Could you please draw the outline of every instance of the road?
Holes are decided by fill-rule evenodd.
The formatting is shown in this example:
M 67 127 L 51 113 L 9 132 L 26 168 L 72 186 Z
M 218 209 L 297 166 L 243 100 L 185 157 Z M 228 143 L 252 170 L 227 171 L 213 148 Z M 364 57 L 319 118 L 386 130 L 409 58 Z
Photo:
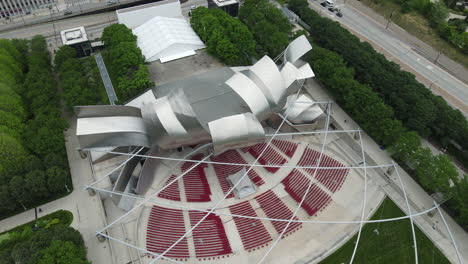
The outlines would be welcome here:
M 378 23 L 352 6 L 343 4 L 338 6 L 341 10 L 344 16 L 341 18 L 330 12 L 325 8 L 321 6 L 319 1 L 309 1 L 311 7 L 322 15 L 336 21 L 379 46 L 390 56 L 397 59 L 427 80 L 426 85 L 433 88 L 439 87 L 444 91 L 438 91 L 433 89 L 433 92 L 442 96 L 453 106 L 461 110 L 466 116 L 468 113 L 468 86 L 415 51 L 415 47 L 411 47 L 411 45 L 403 41 L 390 31 L 386 30 L 384 26 Z
M 54 36 L 55 31 L 58 35 L 61 30 L 68 29 L 80 26 L 86 27 L 89 35 L 88 27 L 111 23 L 117 20 L 115 12 L 105 12 L 105 13 L 76 17 L 63 20 L 58 20 L 53 23 L 51 22 L 30 26 L 8 31 L 0 32 L 0 38 L 5 38 L 9 39 L 16 38 L 31 38 L 35 35 L 42 35 L 46 37 Z

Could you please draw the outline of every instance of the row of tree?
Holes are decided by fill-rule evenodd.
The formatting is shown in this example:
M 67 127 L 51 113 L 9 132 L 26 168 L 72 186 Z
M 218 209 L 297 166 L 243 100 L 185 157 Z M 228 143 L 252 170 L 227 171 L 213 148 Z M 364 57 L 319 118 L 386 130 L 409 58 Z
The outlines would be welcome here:
M 60 105 L 46 43 L 43 37 L 36 36 L 31 41 L 15 40 L 0 40 L 0 67 L 3 71 L 0 75 L 0 157 L 0 217 L 5 215 L 18 208 L 34 205 L 66 191 L 65 185 L 71 188 L 63 131 L 66 127 L 66 123 L 61 117 Z
M 288 20 L 276 6 L 267 0 L 246 0 L 240 9 L 239 14 L 239 18 L 248 28 L 251 31 L 256 42 L 256 51 L 259 56 L 267 55 L 271 58 L 275 58 L 282 52 L 283 52 L 288 45 L 292 34 L 292 26 Z
M 232 17 L 220 9 L 208 9 L 204 7 L 199 7 L 192 12 L 191 22 L 192 28 L 193 28 L 204 43 L 206 44 L 208 53 L 230 66 L 251 65 L 252 59 L 256 57 L 256 44 L 251 33 L 248 28 L 237 19 Z
M 401 7 L 401 12 L 408 12 L 415 10 L 426 18 L 431 26 L 433 28 L 438 32 L 441 37 L 445 39 L 454 46 L 459 49 L 464 53 L 468 54 L 468 32 L 465 32 L 466 24 L 462 30 L 458 30 L 457 25 L 450 23 L 446 20 L 449 15 L 449 10 L 444 2 L 445 2 L 455 8 L 456 1 L 451 0 L 447 1 L 413 0 L 391 0 L 402 6 Z M 461 27 L 464 23 L 463 19 L 456 19 Z
M 359 76 L 365 73 L 349 67 L 350 63 L 346 60 L 345 56 L 333 51 L 319 47 L 315 42 L 314 48 L 309 56 L 308 60 L 314 70 L 317 78 L 331 93 L 335 98 L 337 103 L 345 109 L 360 125 L 367 132 L 377 141 L 389 148 L 394 158 L 407 169 L 411 171 L 424 188 L 430 192 L 440 192 L 450 199 L 449 204 L 457 219 L 465 227 L 468 223 L 468 208 L 466 204 L 468 192 L 468 176 L 465 175 L 464 179 L 459 179 L 457 169 L 446 155 L 433 155 L 429 149 L 422 146 L 420 136 L 412 130 L 410 126 L 405 127 L 398 117 L 398 112 L 382 98 L 380 93 L 372 88 L 372 80 L 376 81 L 371 68 L 364 76 Z M 302 8 L 308 9 L 306 1 L 298 0 L 290 0 L 290 4 L 309 24 L 313 18 L 315 23 L 321 23 L 320 18 L 310 12 L 304 12 Z M 414 86 L 409 85 L 400 91 L 409 93 Z M 390 82 L 387 75 L 383 74 L 378 77 Z M 373 57 L 366 57 L 370 64 L 374 61 Z M 362 55 L 366 53 L 354 50 Z M 374 62 L 374 67 L 378 67 L 378 63 Z M 342 40 L 337 33 L 338 41 Z M 412 108 L 419 108 L 417 104 Z M 331 28 L 336 29 L 336 24 Z M 358 80 L 369 80 L 367 82 Z M 396 95 L 392 98 L 396 100 Z
M 62 96 L 65 100 L 68 110 L 72 110 L 73 106 L 84 105 L 93 105 L 100 102 L 101 100 L 99 91 L 104 89 L 102 81 L 99 76 L 96 76 L 94 70 L 97 66 L 93 56 L 85 59 L 78 59 L 77 54 L 75 49 L 65 45 L 56 52 L 54 62 L 55 69 L 59 76 L 61 86 L 63 91 Z
M 301 17 L 311 28 L 310 32 L 315 42 L 322 47 L 333 51 L 342 56 L 347 65 L 354 69 L 354 78 L 361 83 L 368 86 L 382 97 L 385 103 L 393 108 L 396 118 L 402 121 L 403 125 L 410 130 L 417 131 L 421 136 L 434 138 L 468 167 L 468 123 L 461 112 L 450 107 L 444 99 L 431 93 L 423 84 L 419 83 L 411 73 L 401 70 L 398 64 L 389 61 L 381 54 L 375 51 L 369 43 L 361 41 L 337 23 L 327 18 L 323 18 L 309 8 L 306 0 L 290 0 L 289 7 Z
M 89 264 L 86 258 L 86 250 L 83 239 L 80 233 L 74 229 L 68 226 L 62 224 L 54 225 L 34 231 L 29 227 L 25 228 L 21 233 L 10 234 L 0 242 L 0 263 L 5 264 L 25 263 L 44 264 L 49 264 L 53 263 L 60 264 Z
M 144 90 L 154 85 L 151 81 L 148 69 L 145 63 L 145 59 L 137 45 L 135 35 L 133 35 L 132 31 L 122 24 L 114 24 L 105 28 L 103 32 L 102 39 L 107 47 L 106 51 L 103 55 L 108 70 L 118 97 L 120 102 L 125 102 L 140 94 Z

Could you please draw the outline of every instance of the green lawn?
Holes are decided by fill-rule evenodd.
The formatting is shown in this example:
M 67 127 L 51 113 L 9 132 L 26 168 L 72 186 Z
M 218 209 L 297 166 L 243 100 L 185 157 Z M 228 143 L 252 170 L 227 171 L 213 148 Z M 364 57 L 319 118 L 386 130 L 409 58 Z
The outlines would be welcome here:
M 380 223 L 375 223 L 367 224 L 363 227 L 359 244 L 354 261 L 357 264 L 396 264 L 415 263 L 412 233 L 409 219 Z M 415 225 L 418 250 L 419 263 L 430 264 L 439 264 L 450 263 L 445 257 L 421 231 Z M 349 241 L 322 262 L 320 264 L 335 264 L 348 263 L 352 254 L 357 235 Z M 387 197 L 371 219 L 384 219 L 402 216 L 405 214 Z

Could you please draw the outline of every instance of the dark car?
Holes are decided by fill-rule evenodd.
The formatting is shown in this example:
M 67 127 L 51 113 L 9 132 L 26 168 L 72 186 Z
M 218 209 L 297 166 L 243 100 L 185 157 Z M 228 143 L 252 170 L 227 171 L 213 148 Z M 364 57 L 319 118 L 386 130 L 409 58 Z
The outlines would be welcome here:
M 331 12 L 335 12 L 335 8 L 334 7 L 330 7 L 327 9 Z
M 326 8 L 327 4 L 326 2 L 322 2 L 321 4 L 324 8 L 325 6 Z
M 339 9 L 336 14 L 338 17 L 342 17 L 343 15 Z
M 69 10 L 68 10 L 64 12 L 64 15 L 71 15 L 73 12 Z

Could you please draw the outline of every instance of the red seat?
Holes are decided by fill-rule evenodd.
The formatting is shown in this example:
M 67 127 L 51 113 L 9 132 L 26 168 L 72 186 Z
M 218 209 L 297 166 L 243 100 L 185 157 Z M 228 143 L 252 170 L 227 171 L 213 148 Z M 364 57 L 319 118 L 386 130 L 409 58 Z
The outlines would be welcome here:
M 185 227 L 183 215 L 183 211 L 181 210 L 165 208 L 157 206 L 153 206 L 151 210 L 147 228 L 147 234 L 146 238 L 147 250 L 158 254 L 162 253 L 185 234 Z M 164 255 L 168 257 L 185 259 L 189 258 L 189 253 L 187 239 L 185 238 Z
M 224 255 L 233 253 L 226 235 L 225 230 L 220 217 L 213 214 L 211 214 L 206 218 L 192 231 L 196 257 L 211 257 Z M 195 211 L 189 211 L 190 221 L 192 227 L 202 219 L 207 213 L 203 212 Z
M 238 231 L 245 249 L 250 250 L 256 248 L 269 242 L 272 240 L 269 234 L 261 221 L 257 219 L 245 218 L 237 217 L 233 217 Z M 246 201 L 241 203 L 230 206 L 229 208 L 232 214 L 241 215 L 246 216 L 257 217 L 257 214 L 248 201 Z

